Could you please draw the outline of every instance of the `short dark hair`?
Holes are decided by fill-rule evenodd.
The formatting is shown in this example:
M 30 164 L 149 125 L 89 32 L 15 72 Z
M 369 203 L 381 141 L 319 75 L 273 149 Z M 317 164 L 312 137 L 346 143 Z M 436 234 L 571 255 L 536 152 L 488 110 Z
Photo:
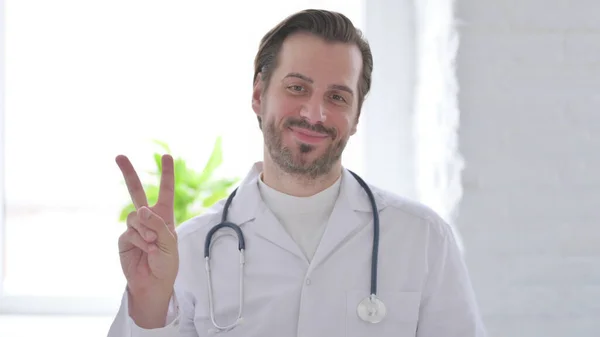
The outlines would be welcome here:
M 261 78 L 265 84 L 265 89 L 269 85 L 272 74 L 277 64 L 277 57 L 284 41 L 289 35 L 299 32 L 309 32 L 328 41 L 334 42 L 351 43 L 357 45 L 362 55 L 362 73 L 358 85 L 358 113 L 360 113 L 363 102 L 371 87 L 371 78 L 373 67 L 373 59 L 369 44 L 360 30 L 355 27 L 349 18 L 340 13 L 326 10 L 308 9 L 290 15 L 269 31 L 262 39 L 254 63 L 254 73 L 253 84 L 257 80 L 258 73 L 262 74 Z

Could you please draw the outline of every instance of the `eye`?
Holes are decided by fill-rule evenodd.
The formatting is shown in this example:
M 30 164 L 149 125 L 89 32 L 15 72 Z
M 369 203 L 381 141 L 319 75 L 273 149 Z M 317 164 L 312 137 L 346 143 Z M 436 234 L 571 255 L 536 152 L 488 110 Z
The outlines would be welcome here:
M 330 97 L 332 97 L 332 99 L 340 102 L 346 102 L 346 99 L 342 96 L 338 94 L 334 94 Z
M 305 91 L 304 87 L 300 85 L 292 85 L 287 88 L 289 89 L 296 92 L 301 92 Z

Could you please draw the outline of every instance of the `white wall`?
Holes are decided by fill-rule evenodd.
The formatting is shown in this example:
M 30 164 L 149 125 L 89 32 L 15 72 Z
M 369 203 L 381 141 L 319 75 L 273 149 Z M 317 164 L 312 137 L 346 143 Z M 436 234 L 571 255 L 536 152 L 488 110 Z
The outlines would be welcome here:
M 365 0 L 365 32 L 371 47 L 374 59 L 371 92 L 366 101 L 360 123 L 368 136 L 364 137 L 365 150 L 362 155 L 366 164 L 366 174 L 372 184 L 385 188 L 404 196 L 415 199 L 418 197 L 416 189 L 414 165 L 415 157 L 415 142 L 413 136 L 413 107 L 415 64 L 415 25 L 413 2 L 409 0 Z
M 458 77 L 460 85 L 460 149 L 466 160 L 463 182 L 464 193 L 457 223 L 463 237 L 469 265 L 491 337 L 531 337 L 600 336 L 600 155 L 600 1 L 536 0 L 505 1 L 459 0 L 458 7 L 461 39 L 458 55 Z

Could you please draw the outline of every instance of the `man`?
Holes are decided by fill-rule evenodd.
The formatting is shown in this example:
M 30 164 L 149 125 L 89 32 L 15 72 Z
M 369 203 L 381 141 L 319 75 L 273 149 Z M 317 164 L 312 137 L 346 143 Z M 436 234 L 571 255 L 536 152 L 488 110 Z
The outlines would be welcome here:
M 209 336 L 218 332 L 224 336 L 378 336 L 465 337 L 484 336 L 484 330 L 465 266 L 449 227 L 432 210 L 371 186 L 380 224 L 376 276 L 374 284 L 371 275 L 374 226 L 374 212 L 365 188 L 340 162 L 347 140 L 356 132 L 362 104 L 370 88 L 373 60 L 368 44 L 346 16 L 329 11 L 307 10 L 288 17 L 263 38 L 256 58 L 252 106 L 264 136 L 264 160 L 255 165 L 240 185 L 225 215 L 223 200 L 204 214 L 185 222 L 175 231 L 173 223 L 173 162 L 170 156 L 163 156 L 163 175 L 157 204 L 149 208 L 137 174 L 125 156 L 116 157 L 137 210 L 128 217 L 128 229 L 119 239 L 120 258 L 128 284 L 121 307 L 109 332 L 110 337 L 135 336 Z M 205 240 L 212 228 L 224 220 L 239 225 L 246 247 L 241 245 L 231 228 L 220 228 L 205 248 Z M 383 305 L 372 307 L 371 294 L 375 293 Z M 238 248 L 244 248 L 245 257 L 240 264 Z

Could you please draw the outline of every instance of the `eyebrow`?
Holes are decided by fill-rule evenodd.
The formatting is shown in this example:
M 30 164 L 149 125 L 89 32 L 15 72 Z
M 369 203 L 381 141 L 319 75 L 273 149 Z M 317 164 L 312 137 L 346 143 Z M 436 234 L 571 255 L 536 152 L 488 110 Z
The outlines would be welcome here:
M 310 83 L 314 83 L 314 80 L 309 77 L 299 73 L 297 73 L 293 72 L 288 74 L 283 78 L 290 78 L 290 77 L 294 78 L 298 78 Z M 352 89 L 345 85 L 335 84 L 329 86 L 330 89 L 333 89 L 347 92 L 352 95 L 354 95 L 354 93 Z

